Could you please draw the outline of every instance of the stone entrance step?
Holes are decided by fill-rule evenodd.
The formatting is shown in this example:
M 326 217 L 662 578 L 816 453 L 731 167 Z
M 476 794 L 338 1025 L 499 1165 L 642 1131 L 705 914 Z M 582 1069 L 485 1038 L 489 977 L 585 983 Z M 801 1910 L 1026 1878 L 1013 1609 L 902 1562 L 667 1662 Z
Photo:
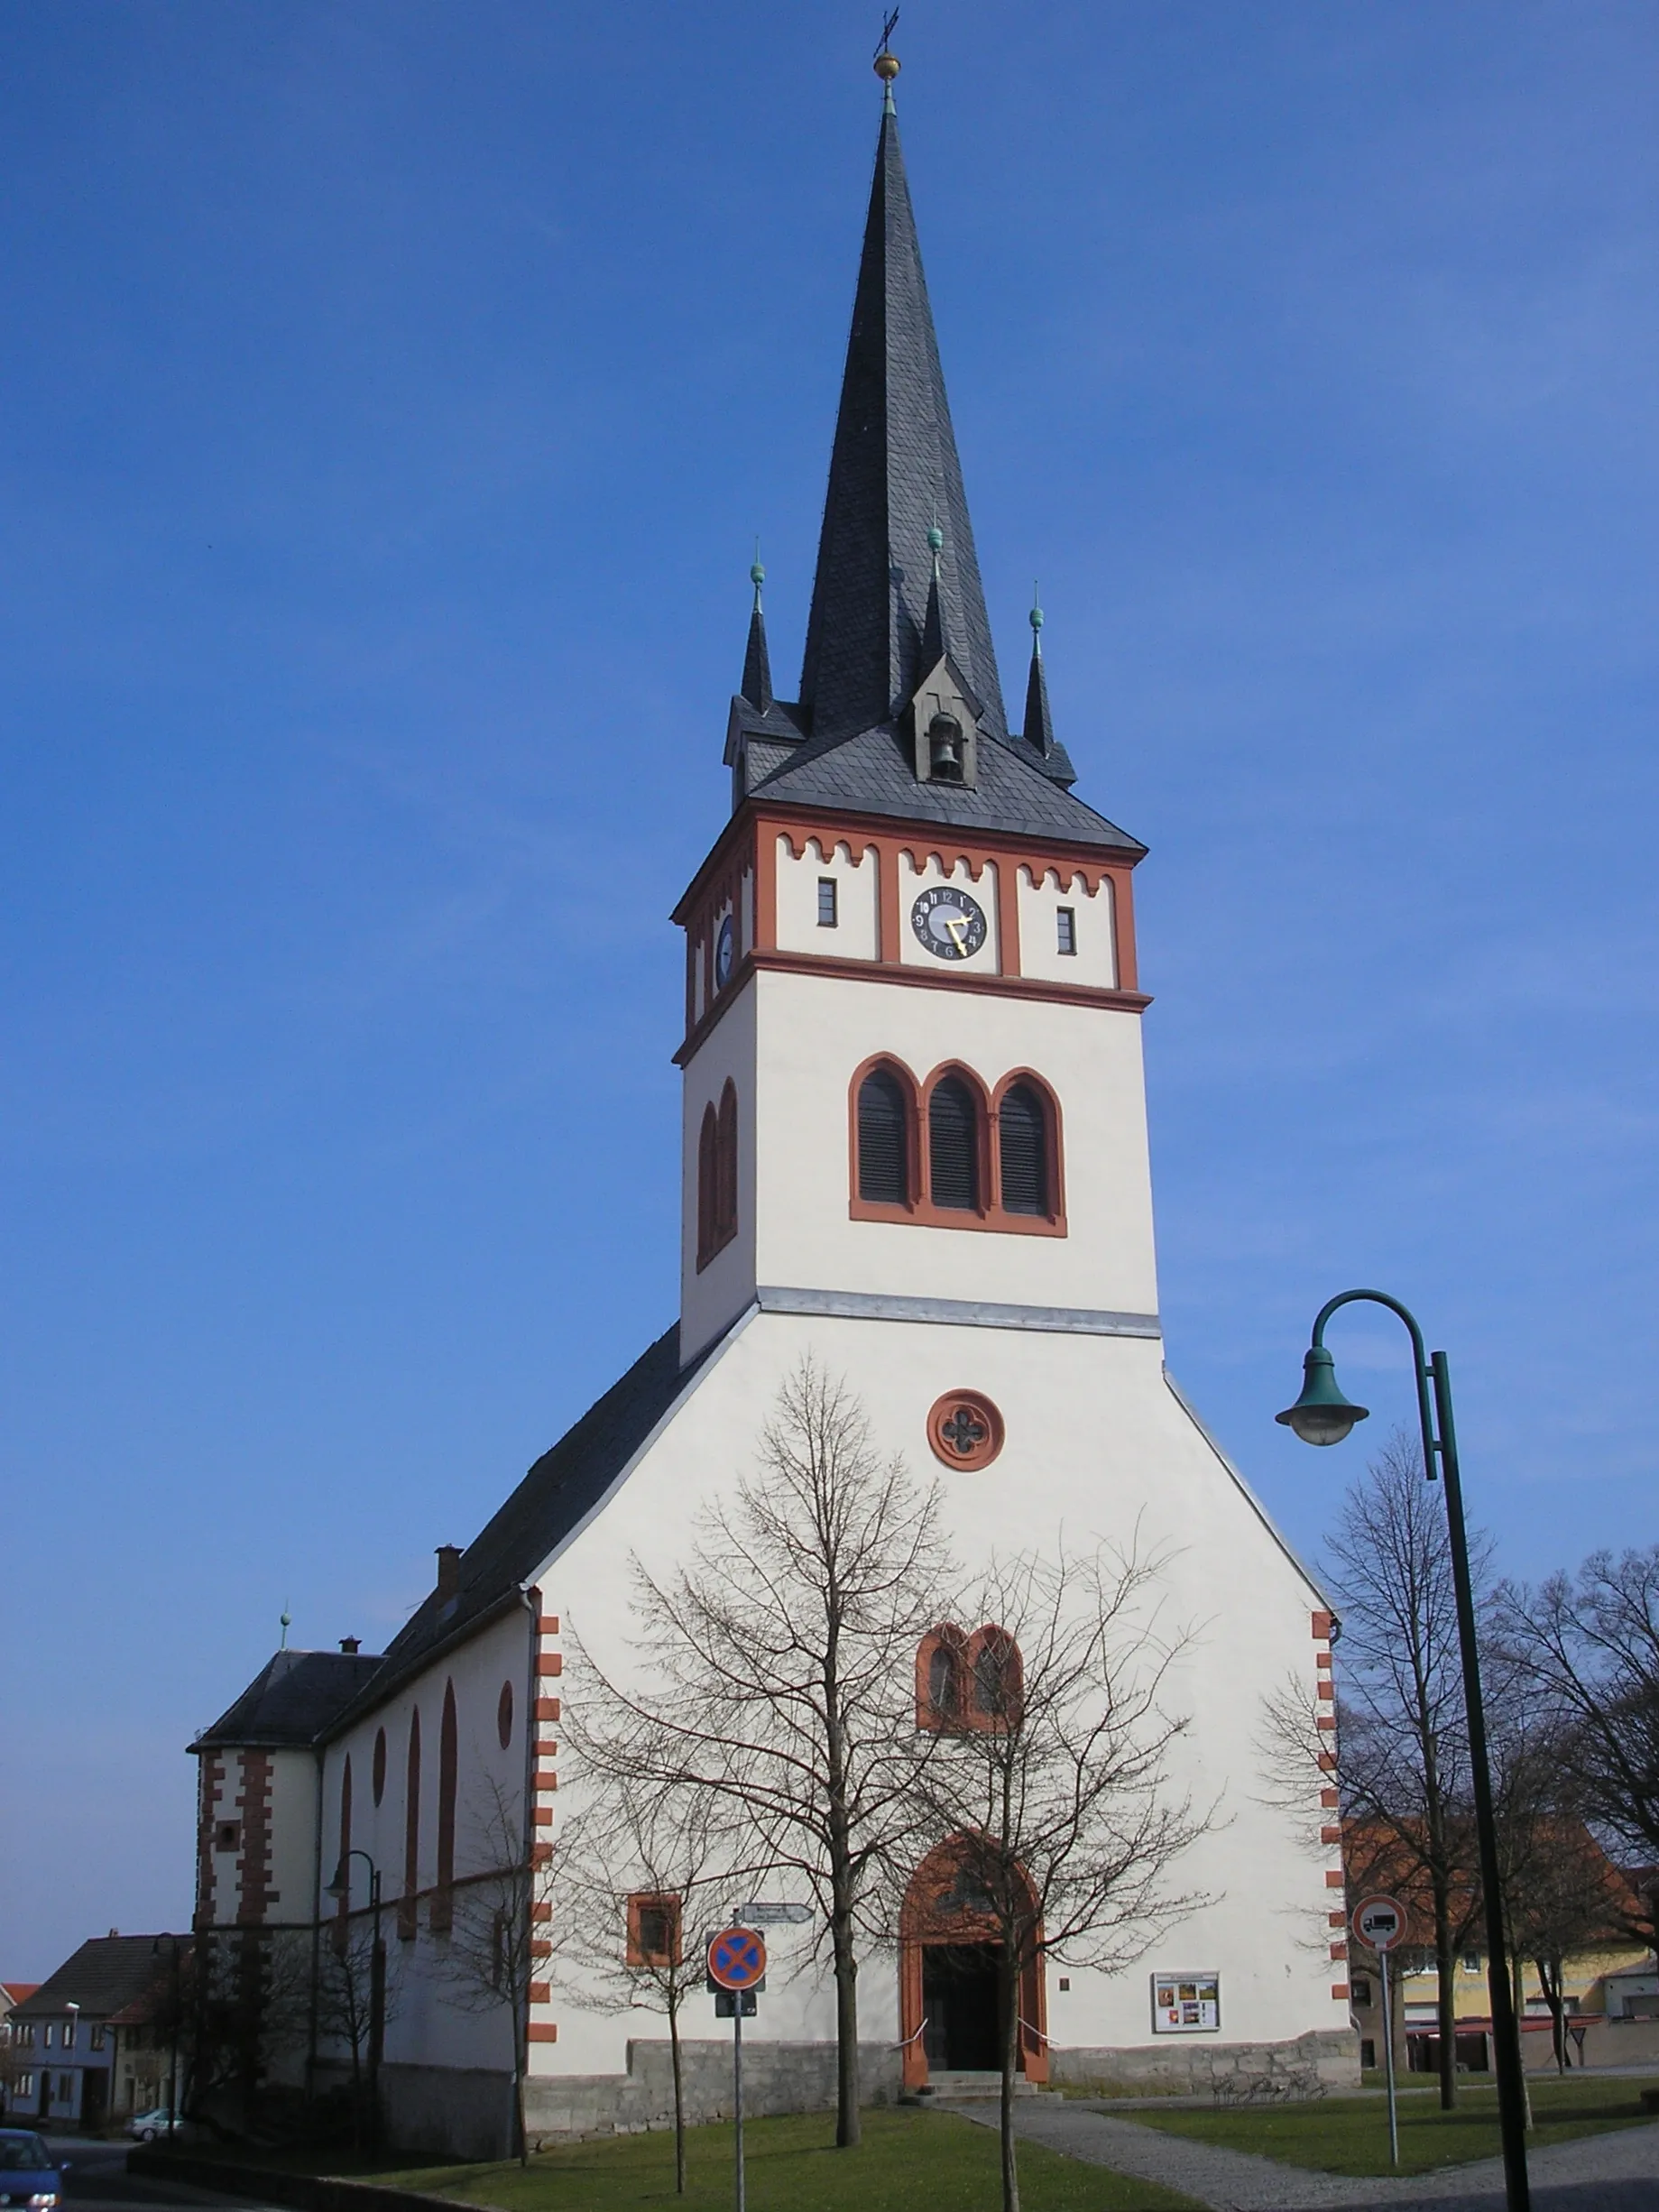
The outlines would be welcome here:
M 1000 2093 L 1000 2075 L 993 2070 L 935 2070 L 931 2072 L 927 2087 L 934 2097 L 940 2100 L 963 2101 L 999 2097 Z M 1018 2097 L 1037 2097 L 1042 2093 L 1038 2086 L 1018 2074 L 1014 2081 L 1014 2095 Z

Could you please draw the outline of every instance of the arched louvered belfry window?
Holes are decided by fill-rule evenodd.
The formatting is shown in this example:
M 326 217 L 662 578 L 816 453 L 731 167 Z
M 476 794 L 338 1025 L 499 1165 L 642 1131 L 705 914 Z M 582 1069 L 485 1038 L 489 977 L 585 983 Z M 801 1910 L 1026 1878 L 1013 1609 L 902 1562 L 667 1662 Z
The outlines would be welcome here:
M 980 1205 L 978 1113 L 973 1093 L 963 1077 L 948 1074 L 934 1088 L 929 1101 L 928 1125 L 931 1202 L 936 1208 L 976 1212 Z
M 1033 1083 L 1022 1080 L 1010 1085 L 1000 1101 L 998 1115 L 1001 1208 L 1006 1212 L 1045 1216 L 1053 1211 L 1050 1194 L 1048 1125 L 1044 1102 Z
M 437 1892 L 433 1899 L 429 1918 L 433 1932 L 446 1932 L 453 1922 L 453 1886 L 455 1876 L 455 1839 L 458 1768 L 457 1718 L 453 1680 L 447 1681 L 440 1728 L 438 1794 L 437 1837 Z
M 877 1066 L 862 1080 L 857 1098 L 858 1196 L 866 1203 L 901 1205 L 909 1203 L 909 1113 L 905 1087 L 892 1069 Z

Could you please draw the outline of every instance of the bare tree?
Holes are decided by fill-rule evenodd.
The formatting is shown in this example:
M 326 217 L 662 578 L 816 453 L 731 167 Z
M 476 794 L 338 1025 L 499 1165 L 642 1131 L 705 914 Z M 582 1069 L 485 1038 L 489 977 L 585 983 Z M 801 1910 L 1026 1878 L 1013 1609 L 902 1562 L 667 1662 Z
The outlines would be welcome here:
M 1185 1641 L 1159 1636 L 1156 1594 L 1161 1563 L 1101 1551 L 1083 1560 L 1062 1550 L 1048 1561 L 1027 1554 L 995 1562 L 963 1604 L 982 1625 L 932 1677 L 919 1743 L 937 1748 L 917 1758 L 911 1786 L 929 1839 L 954 1868 L 935 1912 L 996 1944 L 999 1989 L 1002 2204 L 1006 2212 L 1019 2212 L 1012 2103 L 1022 2034 L 1033 2041 L 1038 2023 L 1022 2018 L 1021 1989 L 1041 1960 L 1114 1970 L 1138 1958 L 1159 1933 L 1205 1900 L 1169 1887 L 1173 1865 L 1210 1822 L 1169 1787 L 1167 1754 L 1187 1723 L 1165 1712 L 1160 1700 L 1169 1665 Z
M 1562 1770 L 1581 1815 L 1590 1826 L 1650 1866 L 1659 1862 L 1659 1544 L 1646 1551 L 1598 1552 L 1584 1562 L 1576 1577 L 1557 1573 L 1537 1589 L 1507 1582 L 1498 1594 L 1498 1613 L 1506 1653 L 1551 1713 Z M 1649 1886 L 1632 1900 L 1627 1921 L 1629 1931 L 1649 1944 L 1659 1942 L 1659 1899 Z
M 1419 1443 L 1396 1430 L 1361 1482 L 1350 1490 L 1328 1546 L 1340 1586 L 1342 1622 L 1337 1707 L 1341 1756 L 1339 1776 L 1344 1830 L 1360 1847 L 1369 1830 L 1378 1864 L 1421 1876 L 1431 1906 L 1436 1977 L 1441 2104 L 1449 2110 L 1456 2104 L 1455 1959 L 1481 1911 L 1474 1830 L 1469 1805 L 1470 1767 L 1449 1534 L 1438 1490 L 1425 1482 Z M 1489 1562 L 1489 1542 L 1478 1536 L 1470 1540 L 1470 1569 L 1479 1590 Z
M 521 2165 L 528 2165 L 523 2085 L 527 2064 L 530 1987 L 550 1938 L 535 1931 L 550 1927 L 549 1852 L 529 1841 L 513 1799 L 498 1781 L 490 1780 L 475 1823 L 486 1870 L 456 1885 L 446 1967 L 455 2002 L 463 2012 L 504 2014 L 511 2036 L 512 2135 L 514 2154 Z
M 934 1619 L 947 1566 L 936 1484 L 918 1485 L 899 1460 L 880 1454 L 860 1401 L 806 1357 L 783 1386 L 760 1437 L 758 1469 L 727 1501 L 703 1513 L 690 1559 L 664 1582 L 635 1561 L 635 1650 L 660 1691 L 632 1698 L 606 1686 L 640 1725 L 641 1776 L 714 1793 L 742 1811 L 756 1863 L 797 1876 L 816 1900 L 833 1964 L 836 1995 L 837 2146 L 854 2146 L 861 2137 L 857 1982 L 860 1940 L 879 1931 L 880 1873 L 908 1839 L 917 1817 L 909 1788 L 910 1690 L 915 1648 Z
M 554 1924 L 558 1928 L 558 1969 L 586 2005 L 619 2011 L 644 2006 L 663 2013 L 668 2025 L 674 2098 L 676 2194 L 687 2193 L 687 2153 L 681 2018 L 685 1999 L 704 1988 L 706 1966 L 696 1931 L 735 1876 L 730 1804 L 709 1791 L 644 1778 L 663 1759 L 642 1758 L 627 1724 L 613 1737 L 603 1729 L 606 1700 L 567 1729 L 567 1741 L 581 1763 L 577 1776 L 587 1801 L 562 1826 L 553 1871 Z M 584 1657 L 578 1648 L 567 1654 L 567 1710 L 579 1710 L 568 1662 Z
M 319 2036 L 346 2046 L 350 2059 L 353 2144 L 379 2141 L 381 2118 L 376 2101 L 378 2046 L 399 2008 L 399 1986 L 386 1977 L 384 1944 L 377 1946 L 371 1919 L 342 1920 L 325 1936 L 318 1954 L 317 2027 Z

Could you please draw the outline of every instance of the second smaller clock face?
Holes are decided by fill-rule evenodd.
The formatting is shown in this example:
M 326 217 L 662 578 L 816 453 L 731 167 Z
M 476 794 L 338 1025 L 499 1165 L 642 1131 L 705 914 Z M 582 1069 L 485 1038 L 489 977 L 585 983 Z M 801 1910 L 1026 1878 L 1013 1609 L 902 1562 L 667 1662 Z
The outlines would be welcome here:
M 734 961 L 735 935 L 733 917 L 729 914 L 723 919 L 717 935 L 714 952 L 714 972 L 716 986 L 723 989 L 730 979 Z
M 986 942 L 987 926 L 984 911 L 969 893 L 952 885 L 933 887 L 918 894 L 912 906 L 912 925 L 918 940 L 934 956 L 945 960 L 963 960 L 979 951 Z

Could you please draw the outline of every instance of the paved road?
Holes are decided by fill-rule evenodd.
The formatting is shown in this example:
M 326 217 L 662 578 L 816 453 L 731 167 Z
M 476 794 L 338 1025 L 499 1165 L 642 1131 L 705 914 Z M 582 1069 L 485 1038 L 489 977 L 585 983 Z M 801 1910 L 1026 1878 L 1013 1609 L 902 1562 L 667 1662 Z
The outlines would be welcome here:
M 1074 2102 L 1044 2097 L 1019 2100 L 1014 2120 L 1018 2135 L 1072 2157 L 1181 2191 L 1214 2212 L 1505 2212 L 1501 2164 L 1496 2159 L 1414 2179 L 1343 2180 L 1156 2130 Z M 1534 2212 L 1659 2212 L 1659 2126 L 1644 2126 L 1535 2150 L 1530 2160 Z M 951 2107 L 989 2127 L 998 2124 L 995 2104 L 975 2103 Z
M 126 2167 L 127 2146 L 76 2137 L 48 2137 L 54 2154 L 69 2160 L 65 2192 L 69 2212 L 132 2212 L 132 2207 L 167 2208 L 167 2212 L 203 2212 L 206 2207 L 235 2207 L 235 2212 L 247 2212 L 248 2200 L 229 2198 L 191 2186 L 149 2177 L 128 2176 Z

